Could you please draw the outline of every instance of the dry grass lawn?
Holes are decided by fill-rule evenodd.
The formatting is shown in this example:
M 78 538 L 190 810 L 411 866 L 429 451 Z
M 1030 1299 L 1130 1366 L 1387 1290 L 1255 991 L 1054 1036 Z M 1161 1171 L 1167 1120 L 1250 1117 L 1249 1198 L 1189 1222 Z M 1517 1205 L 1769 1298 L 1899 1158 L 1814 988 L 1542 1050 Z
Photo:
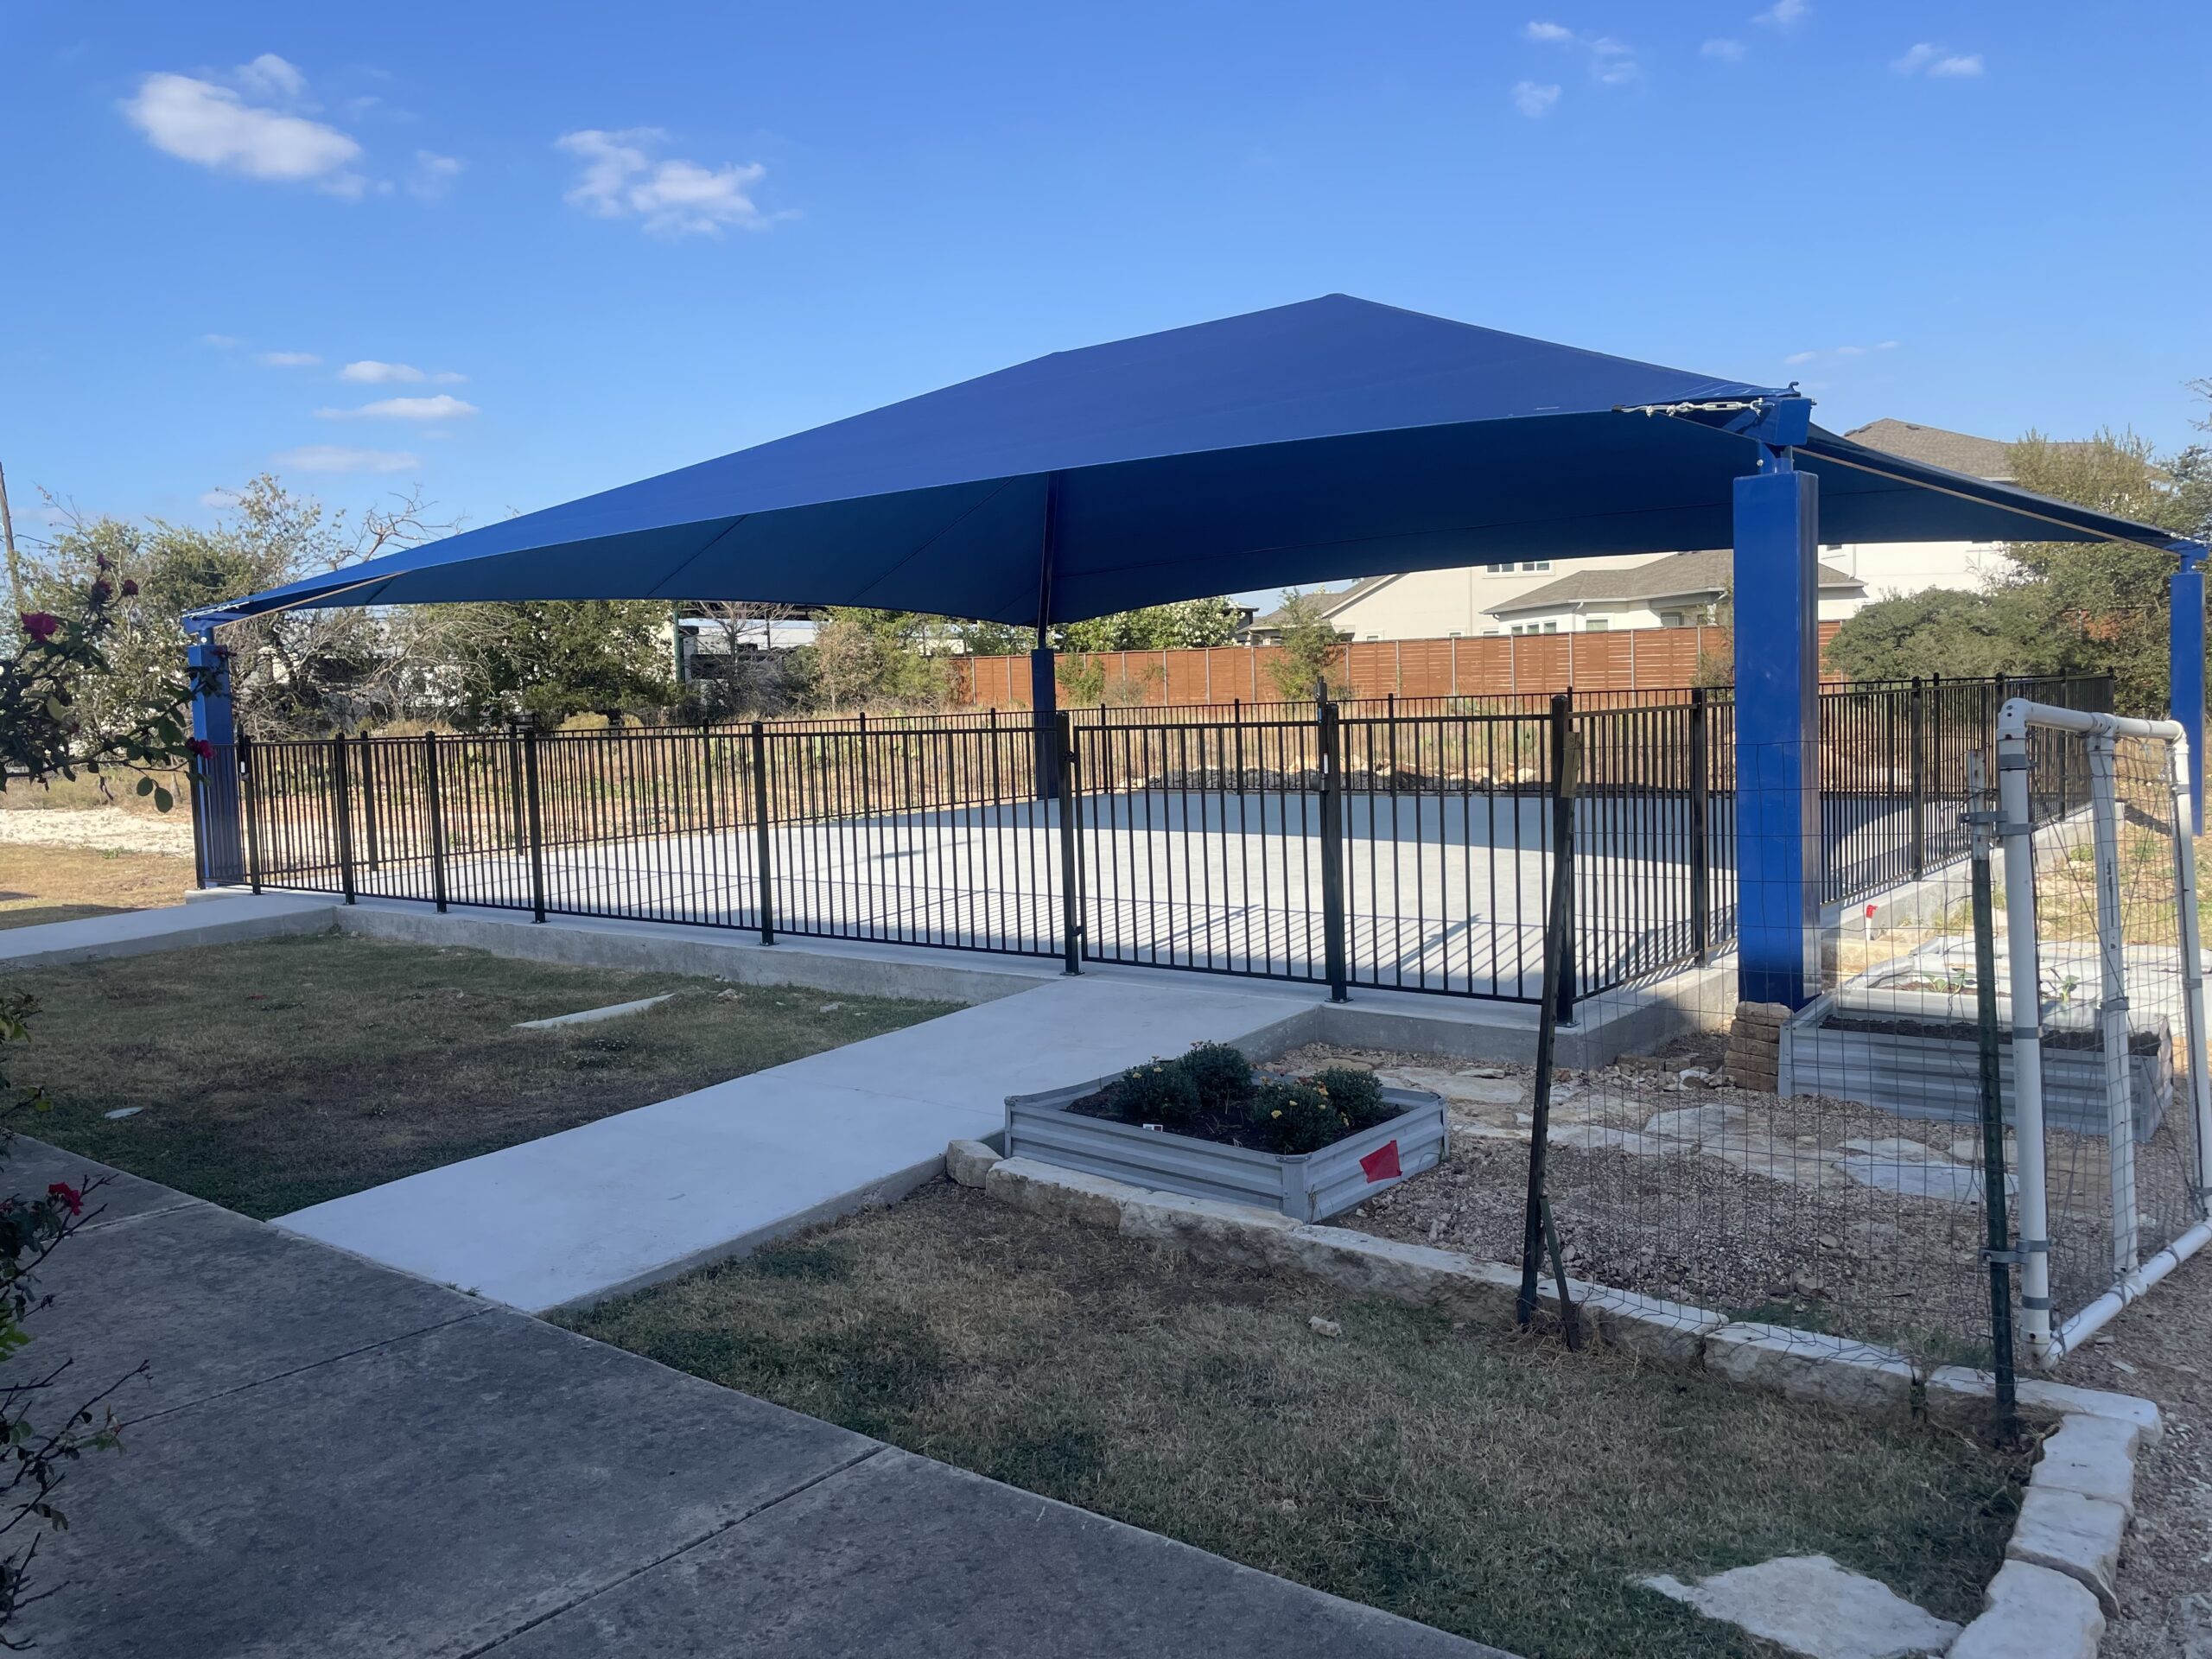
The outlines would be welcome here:
M 1825 1552 L 1954 1620 L 1974 1616 L 2016 1514 L 2020 1461 L 1931 1427 L 1872 1423 L 1696 1377 L 1643 1369 L 1623 1355 L 1454 1327 L 1438 1317 L 1257 1273 L 1207 1268 L 1107 1235 L 1036 1219 L 940 1181 L 901 1204 L 839 1222 L 734 1262 L 569 1318 L 575 1328 L 696 1375 L 1315 1586 L 1540 1659 L 1646 1655 L 1753 1656 L 1756 1645 L 1630 1582 L 1651 1573 L 1701 1573 L 1786 1554 Z M 1333 1338 L 1309 1328 L 1316 1315 L 1341 1324 Z
M 513 961 L 477 951 L 382 943 L 332 932 L 36 969 L 0 979 L 0 988 L 27 988 L 40 1000 L 30 1046 L 8 1068 L 16 1082 L 44 1084 L 56 1105 L 19 1126 L 40 1138 L 262 1219 L 935 1017 L 954 1006 Z M 665 993 L 676 999 L 636 1016 L 549 1031 L 514 1031 L 513 1024 Z
M 181 855 L 121 853 L 76 847 L 0 843 L 0 930 L 181 903 L 194 880 L 193 860 Z

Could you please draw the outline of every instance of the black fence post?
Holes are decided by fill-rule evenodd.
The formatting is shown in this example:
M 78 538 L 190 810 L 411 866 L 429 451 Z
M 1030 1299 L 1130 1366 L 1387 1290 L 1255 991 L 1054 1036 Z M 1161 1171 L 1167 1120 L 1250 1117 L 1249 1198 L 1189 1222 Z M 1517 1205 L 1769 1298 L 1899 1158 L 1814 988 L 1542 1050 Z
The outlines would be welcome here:
M 547 919 L 543 857 L 543 843 L 537 733 L 531 728 L 521 735 L 519 764 L 524 776 L 527 840 L 531 888 L 533 922 L 542 924 Z
M 1911 680 L 1909 705 L 1910 785 L 1910 864 L 1912 875 L 1917 880 L 1926 873 L 1926 846 L 1927 785 L 1925 756 L 1925 687 L 1921 677 L 1916 677 Z
M 1697 965 L 1708 965 L 1711 957 L 1710 891 L 1710 749 L 1708 700 L 1706 688 L 1692 689 L 1688 718 L 1688 829 L 1692 947 Z
M 1999 1433 L 2009 1440 L 2018 1429 L 2010 1268 L 2016 1257 L 2011 1245 L 2007 1204 L 1991 861 L 1993 835 L 2000 820 L 1986 789 L 1983 752 L 1976 749 L 1967 759 L 1978 1036 L 1979 1086 L 1983 1143 L 1986 1247 L 1984 1252 L 1989 1275 L 1993 1370 Z
M 263 891 L 260 827 L 253 767 L 253 743 L 250 737 L 241 733 L 237 741 L 236 752 L 246 833 L 250 892 L 258 895 Z
M 380 868 L 380 839 L 377 795 L 376 754 L 372 740 L 364 737 L 353 745 L 359 761 L 362 812 L 368 869 L 373 873 Z
M 351 818 L 351 795 L 346 740 L 342 733 L 334 738 L 331 747 L 331 772 L 334 814 L 344 902 L 350 906 L 356 902 L 355 873 Z
M 1547 995 L 1552 998 L 1560 1023 L 1572 1023 L 1574 1010 L 1576 970 L 1573 866 L 1575 793 L 1572 753 L 1573 744 L 1572 693 L 1553 695 L 1550 702 L 1550 781 L 1552 846 L 1559 899 L 1560 938 L 1557 975 L 1547 977 Z
M 509 795 L 512 810 L 513 848 L 518 855 L 524 855 L 529 845 L 525 784 L 523 777 L 524 728 L 519 721 L 510 724 L 508 734 Z
M 441 760 L 436 733 L 424 734 L 423 753 L 425 782 L 425 797 L 429 837 L 434 900 L 436 912 L 443 914 L 448 908 L 446 862 L 446 842 L 441 777 Z
M 1570 1348 L 1579 1346 L 1580 1327 L 1548 1195 L 1548 1128 L 1557 1027 L 1571 1004 L 1570 967 L 1573 934 L 1571 814 L 1577 789 L 1580 751 L 1572 730 L 1569 698 L 1557 696 L 1551 699 L 1551 785 L 1554 855 L 1544 938 L 1545 996 L 1540 1007 L 1531 1103 L 1531 1123 L 1520 1290 L 1516 1301 L 1517 1319 L 1524 1329 L 1532 1324 L 1537 1304 L 1539 1279 L 1543 1255 L 1548 1251 L 1565 1332 Z M 1571 825 L 1567 835 L 1559 830 L 1562 822 Z
M 757 899 L 760 941 L 763 945 L 775 944 L 772 903 L 772 836 L 769 814 L 771 796 L 768 779 L 768 747 L 764 722 L 756 720 L 751 725 L 751 735 Z M 865 710 L 861 748 L 865 751 Z
M 1077 842 L 1076 761 L 1077 756 L 1073 722 L 1070 714 L 1063 710 L 1057 716 L 1058 830 L 1061 880 L 1064 972 L 1069 975 L 1080 974 L 1084 944 L 1083 903 Z
M 1324 909 L 1325 969 L 1332 1003 L 1348 1002 L 1348 956 L 1346 930 L 1340 715 L 1323 683 L 1317 700 L 1317 739 L 1323 779 L 1320 812 L 1322 836 L 1322 893 Z

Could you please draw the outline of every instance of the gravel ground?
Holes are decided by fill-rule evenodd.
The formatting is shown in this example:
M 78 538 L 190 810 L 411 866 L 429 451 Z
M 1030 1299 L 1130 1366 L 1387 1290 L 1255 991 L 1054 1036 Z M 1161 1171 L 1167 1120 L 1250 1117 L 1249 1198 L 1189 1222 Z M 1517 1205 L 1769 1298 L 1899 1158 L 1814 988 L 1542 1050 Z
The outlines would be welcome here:
M 1570 1272 L 1595 1281 L 1775 1323 L 1894 1344 L 1930 1363 L 1986 1363 L 1988 1318 L 1979 1130 L 1970 1123 L 1906 1119 L 1859 1103 L 1820 1096 L 1777 1097 L 1728 1086 L 1719 1077 L 1720 1039 L 1682 1038 L 1658 1057 L 1630 1057 L 1599 1072 L 1555 1074 L 1548 1185 Z M 1443 1094 L 1452 1118 L 1452 1150 L 1446 1163 L 1344 1216 L 1344 1225 L 1510 1262 L 1520 1258 L 1532 1075 L 1529 1067 L 1314 1046 L 1285 1058 L 1286 1070 L 1345 1063 L 1370 1066 L 1394 1082 Z M 2054 1211 L 2068 1247 L 2052 1261 L 2061 1305 L 2079 1306 L 2104 1287 L 2105 1232 L 2102 1142 L 2054 1132 L 2049 1138 Z M 2147 1180 L 2169 1139 L 2164 1133 L 2138 1155 Z
M 31 807 L 0 811 L 0 844 L 68 846 L 119 851 L 191 855 L 193 849 L 193 828 L 188 809 L 181 806 L 168 815 L 155 817 L 112 807 L 85 809 Z
M 2104 1659 L 2212 1659 L 2212 1255 L 2199 1255 L 2160 1284 L 2148 1298 L 2126 1311 L 2089 1348 L 2064 1362 L 2058 1375 L 2064 1382 L 2139 1395 L 2159 1404 L 2167 1431 L 2161 1445 L 2138 1463 L 2138 1512 L 2118 1579 L 2119 1616 L 2107 1630 L 2101 1650 Z
M 1980 1207 L 1891 1193 L 1833 1179 L 1839 1148 L 1847 1141 L 1883 1147 L 1892 1169 L 1909 1170 L 1914 1144 L 1970 1167 L 1974 1150 L 1958 1125 L 1910 1122 L 1847 1102 L 1776 1097 L 1707 1085 L 1694 1071 L 1719 1068 L 1718 1044 L 1690 1039 L 1656 1060 L 1631 1059 L 1599 1074 L 1558 1074 L 1549 1185 L 1571 1271 L 1593 1281 L 1783 1322 L 1896 1341 L 1933 1362 L 1986 1363 L 1986 1290 L 1975 1258 L 1982 1226 Z M 2060 1381 L 2146 1396 L 2165 1413 L 2166 1439 L 2138 1465 L 2138 1513 L 2120 1576 L 2120 1611 L 2104 1640 L 2105 1659 L 2212 1659 L 2212 1251 L 2186 1264 L 2059 1370 Z M 1518 1260 L 1525 1190 L 1529 1068 L 1314 1046 L 1284 1058 L 1284 1071 L 1354 1063 L 1447 1095 L 1453 1119 L 1453 1150 L 1447 1163 L 1339 1217 L 1346 1226 L 1509 1262 Z M 1705 1138 L 1681 1151 L 1650 1147 L 1640 1128 L 1683 1104 L 1744 1109 L 1704 1118 Z M 2053 1169 L 2101 1159 L 2101 1144 L 2053 1135 Z

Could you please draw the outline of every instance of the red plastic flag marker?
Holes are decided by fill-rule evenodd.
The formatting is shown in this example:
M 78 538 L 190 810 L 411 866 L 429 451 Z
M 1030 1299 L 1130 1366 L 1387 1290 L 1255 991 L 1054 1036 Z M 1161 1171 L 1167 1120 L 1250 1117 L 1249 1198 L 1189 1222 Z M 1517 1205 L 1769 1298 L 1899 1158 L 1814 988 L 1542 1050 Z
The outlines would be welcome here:
M 1394 1139 L 1361 1159 L 1360 1162 L 1369 1184 L 1400 1178 L 1402 1173 L 1397 1141 Z

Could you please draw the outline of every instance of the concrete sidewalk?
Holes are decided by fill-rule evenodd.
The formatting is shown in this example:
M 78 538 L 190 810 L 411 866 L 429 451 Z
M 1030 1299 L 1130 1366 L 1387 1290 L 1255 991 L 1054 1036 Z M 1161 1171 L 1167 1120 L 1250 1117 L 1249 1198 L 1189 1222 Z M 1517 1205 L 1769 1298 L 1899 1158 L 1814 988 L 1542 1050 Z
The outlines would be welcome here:
M 0 969 L 27 968 L 182 949 L 280 935 L 321 931 L 332 925 L 333 900 L 318 895 L 227 893 L 218 902 L 185 904 L 0 930 Z
M 280 1217 L 280 1227 L 531 1313 L 587 1303 L 748 1249 L 815 1221 L 899 1196 L 938 1172 L 947 1141 L 995 1135 L 1002 1128 L 1004 1097 L 1102 1077 L 1203 1039 L 1236 1041 L 1298 1018 L 1307 1001 L 1264 988 L 1242 988 L 1155 975 L 1059 979 L 914 1026 Z
M 87 1393 L 145 1361 L 151 1374 L 118 1395 L 127 1449 L 74 1465 L 59 1494 L 73 1525 L 41 1545 L 41 1584 L 62 1586 L 8 1631 L 56 1659 L 207 1659 L 297 1654 L 331 1659 L 493 1655 L 518 1659 L 613 1654 L 1062 1659 L 1503 1656 L 1481 1647 L 906 1453 L 126 1176 L 101 1192 L 102 1215 L 54 1258 L 20 1375 L 70 1360 L 69 1381 Z M 33 1191 L 98 1166 L 22 1138 L 9 1161 L 7 1189 Z

